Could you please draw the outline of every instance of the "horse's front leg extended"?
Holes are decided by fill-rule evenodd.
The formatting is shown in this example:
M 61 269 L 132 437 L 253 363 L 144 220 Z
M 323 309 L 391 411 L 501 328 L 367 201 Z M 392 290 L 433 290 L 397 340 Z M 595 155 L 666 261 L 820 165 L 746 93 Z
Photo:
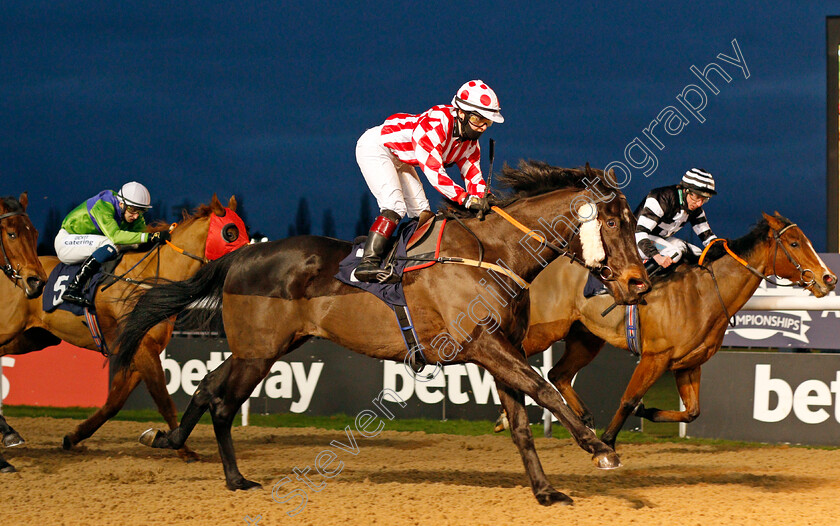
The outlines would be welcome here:
M 524 358 L 523 353 L 501 337 L 492 337 L 488 336 L 477 339 L 471 358 L 490 372 L 495 379 L 514 389 L 529 395 L 540 405 L 550 410 L 571 434 L 580 447 L 591 453 L 596 466 L 603 469 L 619 468 L 621 464 L 613 448 L 601 441 L 565 403 L 557 390 L 532 369 Z
M 655 408 L 647 408 L 641 403 L 633 414 L 654 422 L 692 422 L 700 415 L 699 402 L 699 391 L 701 371 L 699 366 L 695 368 L 675 371 L 675 379 L 680 396 L 685 407 L 685 411 L 662 410 Z
M 496 384 L 501 403 L 507 413 L 510 424 L 511 437 L 519 451 L 534 494 L 540 504 L 547 506 L 559 501 L 564 504 L 573 504 L 571 498 L 553 488 L 549 482 L 542 467 L 534 446 L 533 437 L 529 424 L 527 412 L 524 405 L 524 397 L 522 393 L 508 387 L 497 380 Z
M 666 353 L 648 354 L 644 354 L 636 367 L 629 383 L 625 390 L 618 410 L 600 438 L 610 446 L 615 447 L 616 438 L 627 418 L 639 405 L 642 397 L 661 375 L 665 372 L 668 362 L 668 357 Z

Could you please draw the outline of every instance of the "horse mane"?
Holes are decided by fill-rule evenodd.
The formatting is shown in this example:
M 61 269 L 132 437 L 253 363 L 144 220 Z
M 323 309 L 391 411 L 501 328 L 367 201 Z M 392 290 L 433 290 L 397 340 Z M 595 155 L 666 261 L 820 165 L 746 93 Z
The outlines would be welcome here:
M 190 214 L 186 209 L 182 210 L 182 220 L 179 226 L 184 226 L 199 219 L 206 217 L 213 213 L 211 205 L 207 204 L 199 204 Z M 169 230 L 171 223 L 170 223 L 162 219 L 154 222 L 146 227 L 146 231 L 151 233 Z
M 2 202 L 6 212 L 22 212 L 24 211 L 23 207 L 17 198 L 12 196 L 4 196 L 0 198 L 0 202 Z
M 493 196 L 492 204 L 503 208 L 520 199 L 544 194 L 555 190 L 569 188 L 581 190 L 588 186 L 583 180 L 587 175 L 587 168 L 566 168 L 553 166 L 543 161 L 531 160 L 520 160 L 518 167 L 514 168 L 505 163 L 498 178 L 500 187 L 511 190 L 514 194 L 505 196 Z M 441 210 L 461 218 L 474 217 L 474 213 L 447 201 L 441 206 Z M 589 186 L 599 188 L 605 193 L 612 192 L 603 182 L 604 171 L 590 168 L 590 175 L 594 176 L 594 180 L 589 182 Z

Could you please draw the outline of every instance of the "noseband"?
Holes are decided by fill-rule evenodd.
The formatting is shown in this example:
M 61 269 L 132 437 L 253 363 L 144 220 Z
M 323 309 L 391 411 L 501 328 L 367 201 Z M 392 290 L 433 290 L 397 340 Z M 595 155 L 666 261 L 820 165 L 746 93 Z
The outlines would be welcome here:
M 14 283 L 23 278 L 12 265 L 4 246 L 2 234 L 0 236 L 0 252 L 2 253 L 4 264 L 2 268 L 3 273 L 7 275 Z M 0 222 L 10 217 L 21 215 L 25 217 L 28 217 L 26 213 L 22 211 L 15 212 L 10 212 L 0 215 Z
M 778 231 L 773 231 L 773 234 L 776 244 L 774 248 L 773 269 L 774 276 L 778 277 L 776 270 L 776 259 L 779 246 L 781 248 L 788 260 L 800 273 L 800 280 L 797 282 L 787 286 L 799 285 L 804 288 L 807 288 L 816 284 L 816 274 L 810 269 L 803 269 L 799 263 L 794 260 L 784 245 L 781 241 L 781 236 L 787 229 L 797 226 L 793 223 Z M 806 273 L 808 273 L 812 276 L 811 280 L 807 282 L 805 281 Z M 777 286 L 783 286 L 779 284 L 775 283 Z

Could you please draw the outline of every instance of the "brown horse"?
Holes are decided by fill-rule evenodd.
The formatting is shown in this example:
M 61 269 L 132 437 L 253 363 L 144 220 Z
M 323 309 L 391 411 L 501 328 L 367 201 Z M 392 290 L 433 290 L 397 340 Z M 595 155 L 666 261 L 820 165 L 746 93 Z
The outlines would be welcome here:
M 10 197 L 0 197 L 0 255 L 2 255 L 2 269 L 8 280 L 0 279 L 2 289 L 13 289 L 27 298 L 36 298 L 40 296 L 47 279 L 46 273 L 37 255 L 37 232 L 25 211 L 28 204 L 28 195 L 24 193 L 17 199 Z M 5 439 L 6 434 L 13 432 L 0 414 L 0 433 L 4 436 L 3 445 L 7 447 L 16 443 L 15 438 Z M 0 347 L 16 335 L 0 327 Z M 0 456 L 0 472 L 13 472 L 14 468 Z
M 729 243 L 730 252 L 720 242 L 710 247 L 702 267 L 695 264 L 680 265 L 672 274 L 653 280 L 654 285 L 639 308 L 642 348 L 640 360 L 622 397 L 619 409 L 601 437 L 603 441 L 614 447 L 617 435 L 630 413 L 657 422 L 692 422 L 699 414 L 700 366 L 711 358 L 721 346 L 729 318 L 744 306 L 764 277 L 773 275 L 793 281 L 821 297 L 834 289 L 837 280 L 815 251 L 810 241 L 800 229 L 777 213 L 773 216 L 766 215 L 748 234 Z M 549 378 L 560 391 L 570 407 L 593 428 L 594 419 L 570 385 L 574 375 L 596 357 L 605 342 L 626 350 L 624 309 L 616 309 L 603 318 L 601 314 L 613 301 L 604 295 L 586 299 L 582 293 L 587 271 L 572 266 L 555 263 L 539 276 L 534 285 L 531 304 L 531 322 L 523 347 L 529 355 L 541 352 L 558 339 L 566 339 L 566 352 L 549 373 Z M 685 411 L 671 411 L 645 407 L 640 403 L 643 395 L 666 370 L 672 370 Z
M 200 205 L 191 217 L 185 213 L 183 222 L 172 231 L 171 245 L 154 249 L 144 260 L 145 252 L 126 252 L 114 272 L 134 281 L 120 280 L 108 288 L 101 284 L 95 300 L 95 305 L 103 338 L 112 349 L 119 318 L 131 310 L 131 302 L 125 300 L 137 288 L 136 281 L 173 280 L 184 279 L 194 274 L 205 262 L 205 253 L 212 216 L 223 218 L 226 225 L 213 235 L 221 238 L 219 245 L 247 242 L 247 233 L 238 231 L 241 220 L 236 214 L 236 200 L 232 196 L 226 209 L 214 194 L 209 205 Z M 24 354 L 58 344 L 62 340 L 83 348 L 98 350 L 93 338 L 82 317 L 60 309 L 48 313 L 44 312 L 41 299 L 27 299 L 12 283 L 6 282 L 0 285 L 0 332 L 3 336 L 0 355 Z M 162 324 L 151 330 L 140 346 L 129 369 L 123 369 L 114 376 L 106 404 L 63 439 L 63 448 L 68 449 L 91 435 L 119 411 L 132 391 L 143 380 L 166 422 L 173 428 L 177 426 L 177 408 L 168 393 L 159 355 L 171 338 L 172 324 Z M 6 445 L 17 445 L 24 442 L 7 424 L 3 430 Z M 41 262 L 49 273 L 60 262 L 54 257 L 42 257 Z M 185 446 L 177 452 L 184 460 L 194 460 L 199 457 Z M 152 232 L 166 229 L 170 226 L 161 224 L 149 228 Z
M 122 326 L 119 361 L 126 364 L 149 328 L 177 313 L 198 297 L 218 299 L 232 356 L 202 380 L 183 417 L 179 428 L 167 433 L 149 430 L 140 441 L 154 447 L 181 448 L 202 413 L 210 408 L 228 489 L 248 489 L 260 485 L 244 478 L 237 467 L 230 431 L 234 414 L 275 361 L 314 337 L 326 338 L 353 350 L 380 359 L 403 361 L 407 351 L 392 310 L 377 298 L 334 279 L 340 263 L 352 248 L 349 243 L 327 238 L 307 236 L 250 246 L 204 267 L 190 280 L 146 290 Z M 556 414 L 600 468 L 613 468 L 621 465 L 613 449 L 603 444 L 563 402 L 558 392 L 529 366 L 519 346 L 527 328 L 529 292 L 518 283 L 531 282 L 558 253 L 544 240 L 532 250 L 524 250 L 517 240 L 532 240 L 499 213 L 490 213 L 483 222 L 472 216 L 445 230 L 440 251 L 443 256 L 473 257 L 479 239 L 486 260 L 509 268 L 507 273 L 498 272 L 499 287 L 494 286 L 486 269 L 456 264 L 438 264 L 424 270 L 406 274 L 403 281 L 415 328 L 422 341 L 431 342 L 425 353 L 429 363 L 477 363 L 494 375 L 503 404 L 514 416 L 513 439 L 521 454 L 535 495 L 541 504 L 572 501 L 550 486 L 535 451 L 524 407 L 523 391 Z M 632 239 L 633 216 L 623 195 L 602 183 L 603 172 L 561 169 L 534 162 L 521 164 L 519 171 L 506 167 L 501 179 L 518 194 L 500 205 L 504 214 L 529 227 L 548 224 L 560 238 L 568 240 L 584 219 L 569 213 L 585 201 L 594 203 L 598 218 L 605 257 L 603 264 L 616 279 L 609 283 L 615 298 L 623 303 L 636 302 L 649 285 Z M 593 254 L 582 249 L 584 260 Z

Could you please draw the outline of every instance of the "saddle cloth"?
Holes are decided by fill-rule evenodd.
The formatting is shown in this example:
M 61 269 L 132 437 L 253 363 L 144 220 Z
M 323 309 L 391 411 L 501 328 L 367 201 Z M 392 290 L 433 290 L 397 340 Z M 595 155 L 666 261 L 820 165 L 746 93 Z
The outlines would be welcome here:
M 64 301 L 61 298 L 68 283 L 75 277 L 82 264 L 68 265 L 60 262 L 50 274 L 42 295 L 42 307 L 45 312 L 51 312 L 57 309 L 65 310 L 77 316 L 85 315 L 84 307 Z M 85 297 L 93 304 L 97 289 L 106 277 L 106 273 L 112 273 L 118 263 L 120 258 L 105 262 L 100 270 L 91 278 L 85 291 Z

